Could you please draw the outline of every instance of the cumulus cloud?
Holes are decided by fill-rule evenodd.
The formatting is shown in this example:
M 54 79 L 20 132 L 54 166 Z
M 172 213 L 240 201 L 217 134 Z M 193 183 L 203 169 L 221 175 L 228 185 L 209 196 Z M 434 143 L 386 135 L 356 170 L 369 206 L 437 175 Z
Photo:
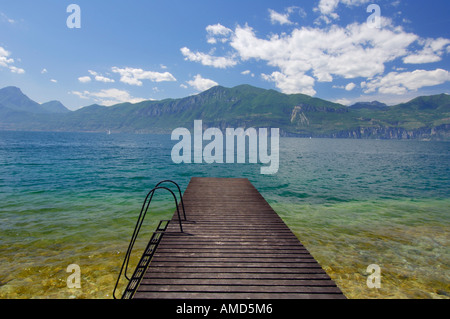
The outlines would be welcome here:
M 148 80 L 153 82 L 176 81 L 176 79 L 171 73 L 167 72 L 163 72 L 147 71 L 139 68 L 135 68 L 125 67 L 126 68 L 113 67 L 111 72 L 117 73 L 121 76 L 120 81 L 127 84 L 131 85 L 142 86 L 143 84 L 142 80 Z
M 24 74 L 25 72 L 25 70 L 24 69 L 13 66 L 9 66 L 10 71 L 13 73 L 20 74 Z
M 283 93 L 289 94 L 300 93 L 310 95 L 312 96 L 316 94 L 316 92 L 313 87 L 314 87 L 315 79 L 303 73 L 294 74 L 286 74 L 276 71 L 269 75 L 265 74 L 261 75 L 264 80 L 275 82 L 277 87 L 281 89 Z
M 99 82 L 110 83 L 114 83 L 115 81 L 115 80 L 104 76 L 97 73 L 97 72 L 90 70 L 87 71 L 90 73 L 93 77 L 94 75 L 94 79 Z
M 185 56 L 185 60 L 193 61 L 194 62 L 198 62 L 206 66 L 212 66 L 216 68 L 226 68 L 234 66 L 238 63 L 233 57 L 216 57 L 205 53 L 199 52 L 194 53 L 188 47 L 184 47 L 180 49 L 181 53 Z
M 345 86 L 345 90 L 348 91 L 352 91 L 356 86 L 356 84 L 352 82 L 350 83 Z
M 12 73 L 20 74 L 24 74 L 25 70 L 21 68 L 14 66 L 14 59 L 10 57 L 11 53 L 2 47 L 0 47 L 0 67 L 4 67 L 9 69 Z
M 342 99 L 338 99 L 333 102 L 338 103 L 339 103 L 339 104 L 348 106 L 352 104 L 352 101 L 348 99 L 344 98 L 340 98 Z
M 289 25 L 294 23 L 289 20 L 290 13 L 293 11 L 291 9 L 287 10 L 289 11 L 283 14 L 281 13 L 279 13 L 271 9 L 269 9 L 269 12 L 271 23 L 274 24 L 278 23 L 282 25 L 286 24 Z
M 229 35 L 232 33 L 232 30 L 218 23 L 219 24 L 212 25 L 208 25 L 206 28 L 206 30 L 209 34 L 214 35 L 228 36 Z
M 95 76 L 95 80 L 100 82 L 109 83 L 114 83 L 115 81 L 114 79 L 108 78 L 100 75 L 96 75 L 98 76 Z
M 380 29 L 370 28 L 365 24 L 354 23 L 345 27 L 335 26 L 325 29 L 305 27 L 293 30 L 291 34 L 272 35 L 269 39 L 257 37 L 253 29 L 247 25 L 243 27 L 238 26 L 235 31 L 230 45 L 237 51 L 241 59 L 245 61 L 252 59 L 266 61 L 268 65 L 280 69 L 270 75 L 263 75 L 264 79 L 274 82 L 279 89 L 285 93 L 300 92 L 306 92 L 313 93 L 314 81 L 329 82 L 333 80 L 333 75 L 349 79 L 360 77 L 370 78 L 384 72 L 386 63 L 407 55 L 409 45 L 418 39 L 416 35 L 405 32 L 401 29 L 389 26 L 389 21 L 384 21 L 386 27 Z M 310 72 L 312 76 L 306 73 Z
M 289 32 L 275 33 L 260 36 L 249 24 L 237 26 L 232 30 L 220 24 L 207 26 L 208 37 L 223 35 L 229 48 L 223 56 L 216 56 L 211 53 L 194 52 L 186 47 L 180 49 L 186 60 L 222 69 L 233 67 L 239 63 L 250 61 L 262 62 L 274 69 L 260 74 L 261 78 L 272 83 L 284 93 L 302 93 L 312 95 L 316 94 L 315 88 L 316 82 L 332 82 L 336 79 L 353 80 L 341 88 L 351 92 L 360 85 L 355 84 L 364 81 L 366 87 L 360 87 L 367 92 L 379 91 L 383 92 L 390 91 L 401 92 L 413 90 L 414 85 L 410 84 L 388 87 L 382 84 L 382 79 L 393 77 L 392 72 L 386 76 L 386 68 L 390 63 L 395 62 L 395 71 L 406 74 L 402 64 L 415 64 L 441 61 L 444 55 L 450 53 L 450 40 L 445 38 L 425 39 L 413 33 L 405 31 L 401 26 L 395 25 L 391 19 L 381 16 L 381 28 L 373 28 L 365 22 L 341 26 L 334 24 L 321 29 L 318 25 L 298 27 Z M 354 6 L 367 4 L 370 0 L 320 0 L 316 11 L 331 19 L 339 5 Z M 285 9 L 285 13 L 278 13 L 269 9 L 272 23 L 288 23 L 290 14 L 295 7 Z M 246 75 L 252 74 L 248 69 L 240 73 Z M 420 69 L 413 75 L 422 74 Z M 443 73 L 435 72 L 442 78 Z
M 9 52 L 2 47 L 0 47 L 0 66 L 7 67 L 9 66 L 7 65 L 14 63 L 14 60 L 11 58 L 9 58 L 10 54 L 10 52 Z
M 256 75 L 249 70 L 245 70 L 240 73 L 243 75 L 251 75 L 249 76 L 253 77 Z
M 447 70 L 440 69 L 430 71 L 424 70 L 417 70 L 410 72 L 392 72 L 384 76 L 379 76 L 367 82 L 362 82 L 361 85 L 365 93 L 370 93 L 378 91 L 379 93 L 386 94 L 394 94 L 398 95 L 407 93 L 409 91 L 414 91 L 424 87 L 433 86 L 445 83 L 445 82 L 450 81 L 450 74 Z
M 320 0 L 320 1 L 316 10 L 321 11 L 319 12 L 325 15 L 329 15 L 333 14 L 337 7 L 340 1 L 338 0 Z
M 450 50 L 450 40 L 443 38 L 439 38 L 437 39 L 424 39 L 418 40 L 419 44 L 423 46 L 422 50 L 415 52 L 407 56 L 402 61 L 407 64 L 419 64 L 437 62 L 442 60 L 442 55 Z
M 347 6 L 357 6 L 365 4 L 366 4 L 371 0 L 320 0 L 318 5 L 319 6 L 314 9 L 319 12 L 323 15 L 335 19 L 339 18 L 338 14 L 335 12 L 340 3 L 341 3 Z M 325 19 L 324 20 L 328 22 L 330 21 L 326 19 Z
M 228 41 L 229 40 L 229 36 L 232 34 L 232 30 L 218 23 L 218 24 L 213 25 L 209 25 L 206 27 L 207 35 L 207 41 L 208 43 L 213 44 L 217 43 L 218 41 L 224 43 Z
M 69 92 L 83 99 L 90 99 L 94 100 L 98 104 L 106 106 L 110 106 L 115 104 L 128 102 L 131 103 L 136 103 L 146 100 L 141 98 L 132 97 L 128 91 L 112 88 L 110 89 L 104 89 L 100 91 L 96 92 L 85 91 L 81 92 L 79 91 L 75 91 Z
M 82 83 L 87 83 L 91 81 L 91 78 L 88 76 L 82 76 L 84 77 L 80 77 L 79 76 L 78 81 Z
M 201 92 L 206 90 L 210 88 L 218 85 L 218 83 L 210 79 L 203 78 L 200 74 L 197 74 L 194 78 L 193 80 L 190 80 L 186 82 L 192 87 Z

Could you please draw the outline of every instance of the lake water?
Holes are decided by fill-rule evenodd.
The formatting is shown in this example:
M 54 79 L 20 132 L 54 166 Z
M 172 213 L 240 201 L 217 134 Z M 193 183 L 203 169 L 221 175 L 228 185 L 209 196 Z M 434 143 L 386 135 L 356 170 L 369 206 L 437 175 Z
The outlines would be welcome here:
M 0 132 L 0 298 L 110 298 L 117 276 L 145 195 L 159 180 L 168 179 L 176 180 L 184 191 L 191 177 L 245 177 L 249 179 L 335 281 L 348 298 L 450 298 L 450 164 L 450 143 L 442 142 L 280 138 L 280 169 L 276 175 L 260 175 L 260 164 L 173 164 L 170 154 L 174 144 L 169 135 L 151 135 L 80 133 Z M 162 193 L 156 197 L 139 239 L 132 265 L 136 263 L 148 237 L 161 219 L 170 218 L 175 210 L 168 196 Z M 68 289 L 66 267 L 77 263 L 81 270 L 81 289 Z M 378 264 L 381 270 L 381 289 L 367 288 L 367 266 Z

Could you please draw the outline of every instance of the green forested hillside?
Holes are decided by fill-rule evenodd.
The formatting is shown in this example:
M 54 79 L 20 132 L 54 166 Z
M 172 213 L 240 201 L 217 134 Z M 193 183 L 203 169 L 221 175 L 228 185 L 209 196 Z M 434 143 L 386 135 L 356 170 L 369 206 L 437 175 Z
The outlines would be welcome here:
M 284 136 L 311 137 L 374 138 L 393 138 L 450 139 L 450 95 L 444 94 L 417 98 L 409 102 L 393 106 L 388 106 L 378 102 L 362 103 L 349 107 L 301 94 L 285 94 L 272 90 L 268 90 L 245 85 L 241 85 L 231 88 L 217 86 L 199 94 L 179 99 L 169 99 L 158 101 L 144 101 L 136 104 L 124 103 L 108 107 L 97 105 L 88 106 L 72 112 L 66 112 L 56 101 L 46 105 L 33 104 L 20 90 L 7 89 L 8 97 L 1 95 L 4 89 L 0 90 L 0 129 L 63 131 L 99 131 L 153 133 L 169 133 L 177 127 L 192 128 L 194 120 L 203 120 L 204 127 L 218 127 L 222 129 L 229 127 L 278 127 Z

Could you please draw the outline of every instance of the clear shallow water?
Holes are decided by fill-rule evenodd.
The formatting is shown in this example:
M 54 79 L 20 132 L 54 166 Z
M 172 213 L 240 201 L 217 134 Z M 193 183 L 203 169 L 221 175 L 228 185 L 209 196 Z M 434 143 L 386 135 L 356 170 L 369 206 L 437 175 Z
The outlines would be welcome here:
M 280 170 L 275 176 L 260 175 L 260 165 L 250 164 L 173 164 L 169 155 L 174 144 L 168 135 L 156 135 L 18 132 L 0 132 L 0 298 L 110 298 L 126 249 L 145 195 L 160 179 L 174 179 L 184 190 L 192 176 L 247 177 L 280 215 L 349 298 L 450 298 L 450 254 L 449 250 L 450 206 L 450 143 L 440 142 L 314 139 L 280 139 Z M 174 209 L 169 197 L 161 193 L 152 204 L 152 213 L 146 221 L 133 262 L 137 262 L 140 250 L 159 220 L 171 217 Z M 381 268 L 381 289 L 375 290 L 366 287 L 366 267 L 377 263 Z M 81 289 L 68 289 L 66 267 L 74 263 L 81 266 Z

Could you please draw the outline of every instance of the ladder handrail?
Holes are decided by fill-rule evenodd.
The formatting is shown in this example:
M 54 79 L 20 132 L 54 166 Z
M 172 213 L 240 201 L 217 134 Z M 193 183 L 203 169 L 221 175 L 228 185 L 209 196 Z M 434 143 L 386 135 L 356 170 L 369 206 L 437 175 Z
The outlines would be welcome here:
M 183 199 L 181 192 L 180 186 L 175 182 L 171 180 L 165 180 L 161 181 L 157 184 L 154 186 L 157 187 L 163 183 L 171 183 L 175 185 L 178 189 L 179 195 L 183 210 L 184 219 L 186 222 L 186 216 L 184 204 Z
M 172 190 L 166 187 L 161 186 L 155 186 L 152 190 L 148 192 L 143 204 L 134 230 L 121 268 L 119 274 L 115 287 L 113 291 L 113 296 L 116 300 L 115 293 L 123 271 L 126 279 L 130 280 L 127 275 L 127 272 L 130 256 L 141 227 L 149 207 L 154 194 L 157 189 L 164 189 L 170 192 L 174 199 L 177 211 L 178 219 L 181 233 L 183 232 L 182 223 L 180 213 L 178 207 L 178 202 L 175 195 Z M 168 181 L 163 181 L 157 184 L 158 185 L 162 183 Z M 178 186 L 175 182 L 169 181 L 171 182 Z M 180 195 L 181 197 L 181 191 L 179 188 Z M 147 204 L 147 200 L 151 196 L 148 202 Z M 125 271 L 123 270 L 125 266 Z
M 150 199 L 145 210 L 144 216 L 142 218 L 142 222 L 143 220 L 148 209 L 154 194 L 155 189 L 161 184 L 167 182 L 168 182 L 172 183 L 176 185 L 179 191 L 180 200 L 182 204 L 183 212 L 185 220 L 186 220 L 186 216 L 185 212 L 184 205 L 181 193 L 181 189 L 177 183 L 171 180 L 165 180 L 161 181 L 157 184 L 155 186 L 152 190 L 148 192 L 143 203 L 134 232 L 133 231 L 132 239 L 133 241 L 133 237 L 137 237 L 137 234 L 140 230 L 140 226 L 139 229 L 136 228 L 138 223 L 141 218 L 146 203 L 149 196 L 151 195 Z M 174 197 L 178 214 L 180 225 L 181 233 L 182 231 L 183 233 L 180 219 L 180 215 L 178 209 L 178 203 L 174 194 L 170 189 L 166 188 L 163 188 L 170 191 Z M 129 278 L 125 275 L 127 279 Z M 127 253 L 128 255 L 128 250 Z
M 129 261 L 134 244 L 136 240 L 141 227 L 147 212 L 150 204 L 153 197 L 154 192 L 158 189 L 163 189 L 167 190 L 173 195 L 177 210 L 180 232 L 183 232 L 182 224 L 180 214 L 178 207 L 178 203 L 175 195 L 169 188 L 159 186 L 154 188 L 148 194 L 152 193 L 144 213 L 142 216 L 142 218 L 139 224 L 139 218 L 137 225 L 136 223 L 137 230 L 137 232 L 135 227 L 135 236 L 131 239 L 129 247 L 129 254 L 127 249 L 128 258 L 127 260 L 124 274 L 127 279 L 130 280 L 127 275 L 127 270 Z M 139 226 L 138 228 L 138 222 Z

